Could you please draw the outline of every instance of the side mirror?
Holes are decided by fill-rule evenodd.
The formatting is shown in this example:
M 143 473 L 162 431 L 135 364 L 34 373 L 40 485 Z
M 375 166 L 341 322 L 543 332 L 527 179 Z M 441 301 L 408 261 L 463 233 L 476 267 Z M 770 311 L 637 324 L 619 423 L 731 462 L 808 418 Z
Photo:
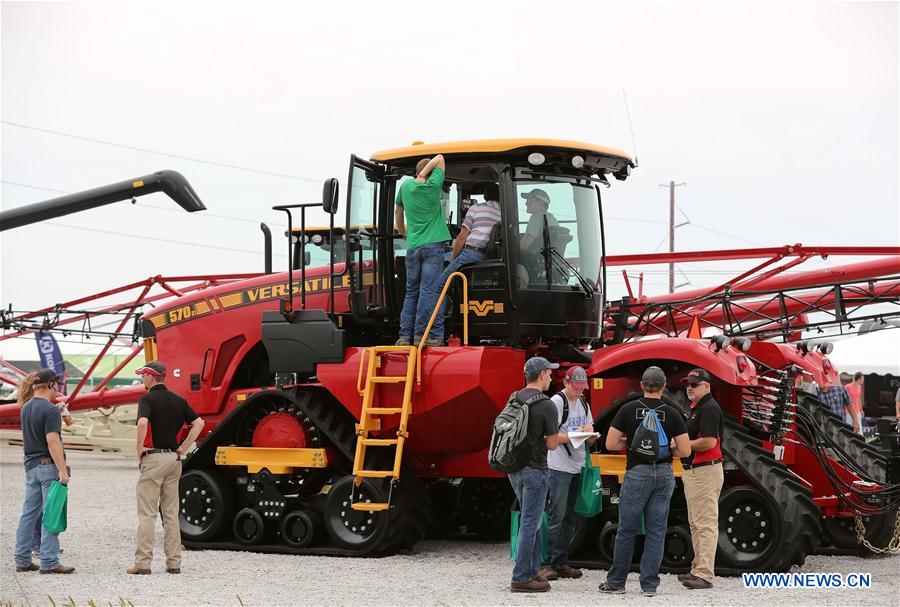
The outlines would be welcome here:
M 324 212 L 334 215 L 338 209 L 339 183 L 337 178 L 330 178 L 325 180 L 323 188 L 323 193 L 322 204 Z

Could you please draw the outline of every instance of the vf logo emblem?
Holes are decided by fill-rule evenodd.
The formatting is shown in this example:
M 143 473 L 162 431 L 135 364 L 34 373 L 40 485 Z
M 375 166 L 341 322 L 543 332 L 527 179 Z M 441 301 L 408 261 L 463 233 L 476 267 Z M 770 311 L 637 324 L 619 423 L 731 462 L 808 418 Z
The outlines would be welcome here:
M 503 302 L 495 302 L 492 300 L 487 300 L 483 301 L 469 301 L 469 311 L 479 317 L 483 317 L 490 313 L 502 314 L 504 311 L 504 306 Z M 461 313 L 465 311 L 464 305 L 460 304 Z

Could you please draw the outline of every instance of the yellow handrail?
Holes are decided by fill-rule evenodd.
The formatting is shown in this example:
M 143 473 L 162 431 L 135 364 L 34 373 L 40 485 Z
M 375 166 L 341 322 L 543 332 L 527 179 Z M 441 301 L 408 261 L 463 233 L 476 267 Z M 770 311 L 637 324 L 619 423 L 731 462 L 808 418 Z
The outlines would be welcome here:
M 439 296 L 427 326 L 419 343 L 416 347 L 417 351 L 416 355 L 417 357 L 416 369 L 417 377 L 417 385 L 421 385 L 421 359 L 422 345 L 429 335 L 437 314 L 440 309 L 449 287 L 454 277 L 459 277 L 463 285 L 463 345 L 468 345 L 468 314 L 469 308 L 468 303 L 467 278 L 461 272 L 453 272 L 446 281 Z
M 369 352 L 369 348 L 363 348 L 360 357 L 359 371 L 358 375 L 357 388 L 358 393 L 361 397 L 364 393 L 364 389 L 362 384 L 363 380 L 364 371 L 366 356 Z

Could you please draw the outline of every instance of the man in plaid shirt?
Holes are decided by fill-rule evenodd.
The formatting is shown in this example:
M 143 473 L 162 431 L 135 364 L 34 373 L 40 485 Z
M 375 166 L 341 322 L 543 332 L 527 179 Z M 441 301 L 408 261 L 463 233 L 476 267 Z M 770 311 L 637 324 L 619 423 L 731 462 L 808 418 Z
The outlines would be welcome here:
M 848 419 L 851 404 L 851 400 L 846 390 L 840 383 L 839 375 L 826 387 L 820 387 L 818 391 L 818 397 L 821 402 L 828 407 L 843 420 Z

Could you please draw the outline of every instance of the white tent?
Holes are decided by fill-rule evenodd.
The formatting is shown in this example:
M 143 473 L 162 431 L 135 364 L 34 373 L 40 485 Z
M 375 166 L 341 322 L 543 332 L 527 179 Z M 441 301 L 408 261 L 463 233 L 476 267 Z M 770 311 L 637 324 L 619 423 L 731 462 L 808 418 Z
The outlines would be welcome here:
M 861 372 L 865 374 L 874 373 L 881 375 L 888 374 L 900 377 L 900 329 L 886 329 L 868 333 L 864 335 L 849 337 L 834 341 L 834 351 L 827 356 L 839 371 L 851 374 Z

